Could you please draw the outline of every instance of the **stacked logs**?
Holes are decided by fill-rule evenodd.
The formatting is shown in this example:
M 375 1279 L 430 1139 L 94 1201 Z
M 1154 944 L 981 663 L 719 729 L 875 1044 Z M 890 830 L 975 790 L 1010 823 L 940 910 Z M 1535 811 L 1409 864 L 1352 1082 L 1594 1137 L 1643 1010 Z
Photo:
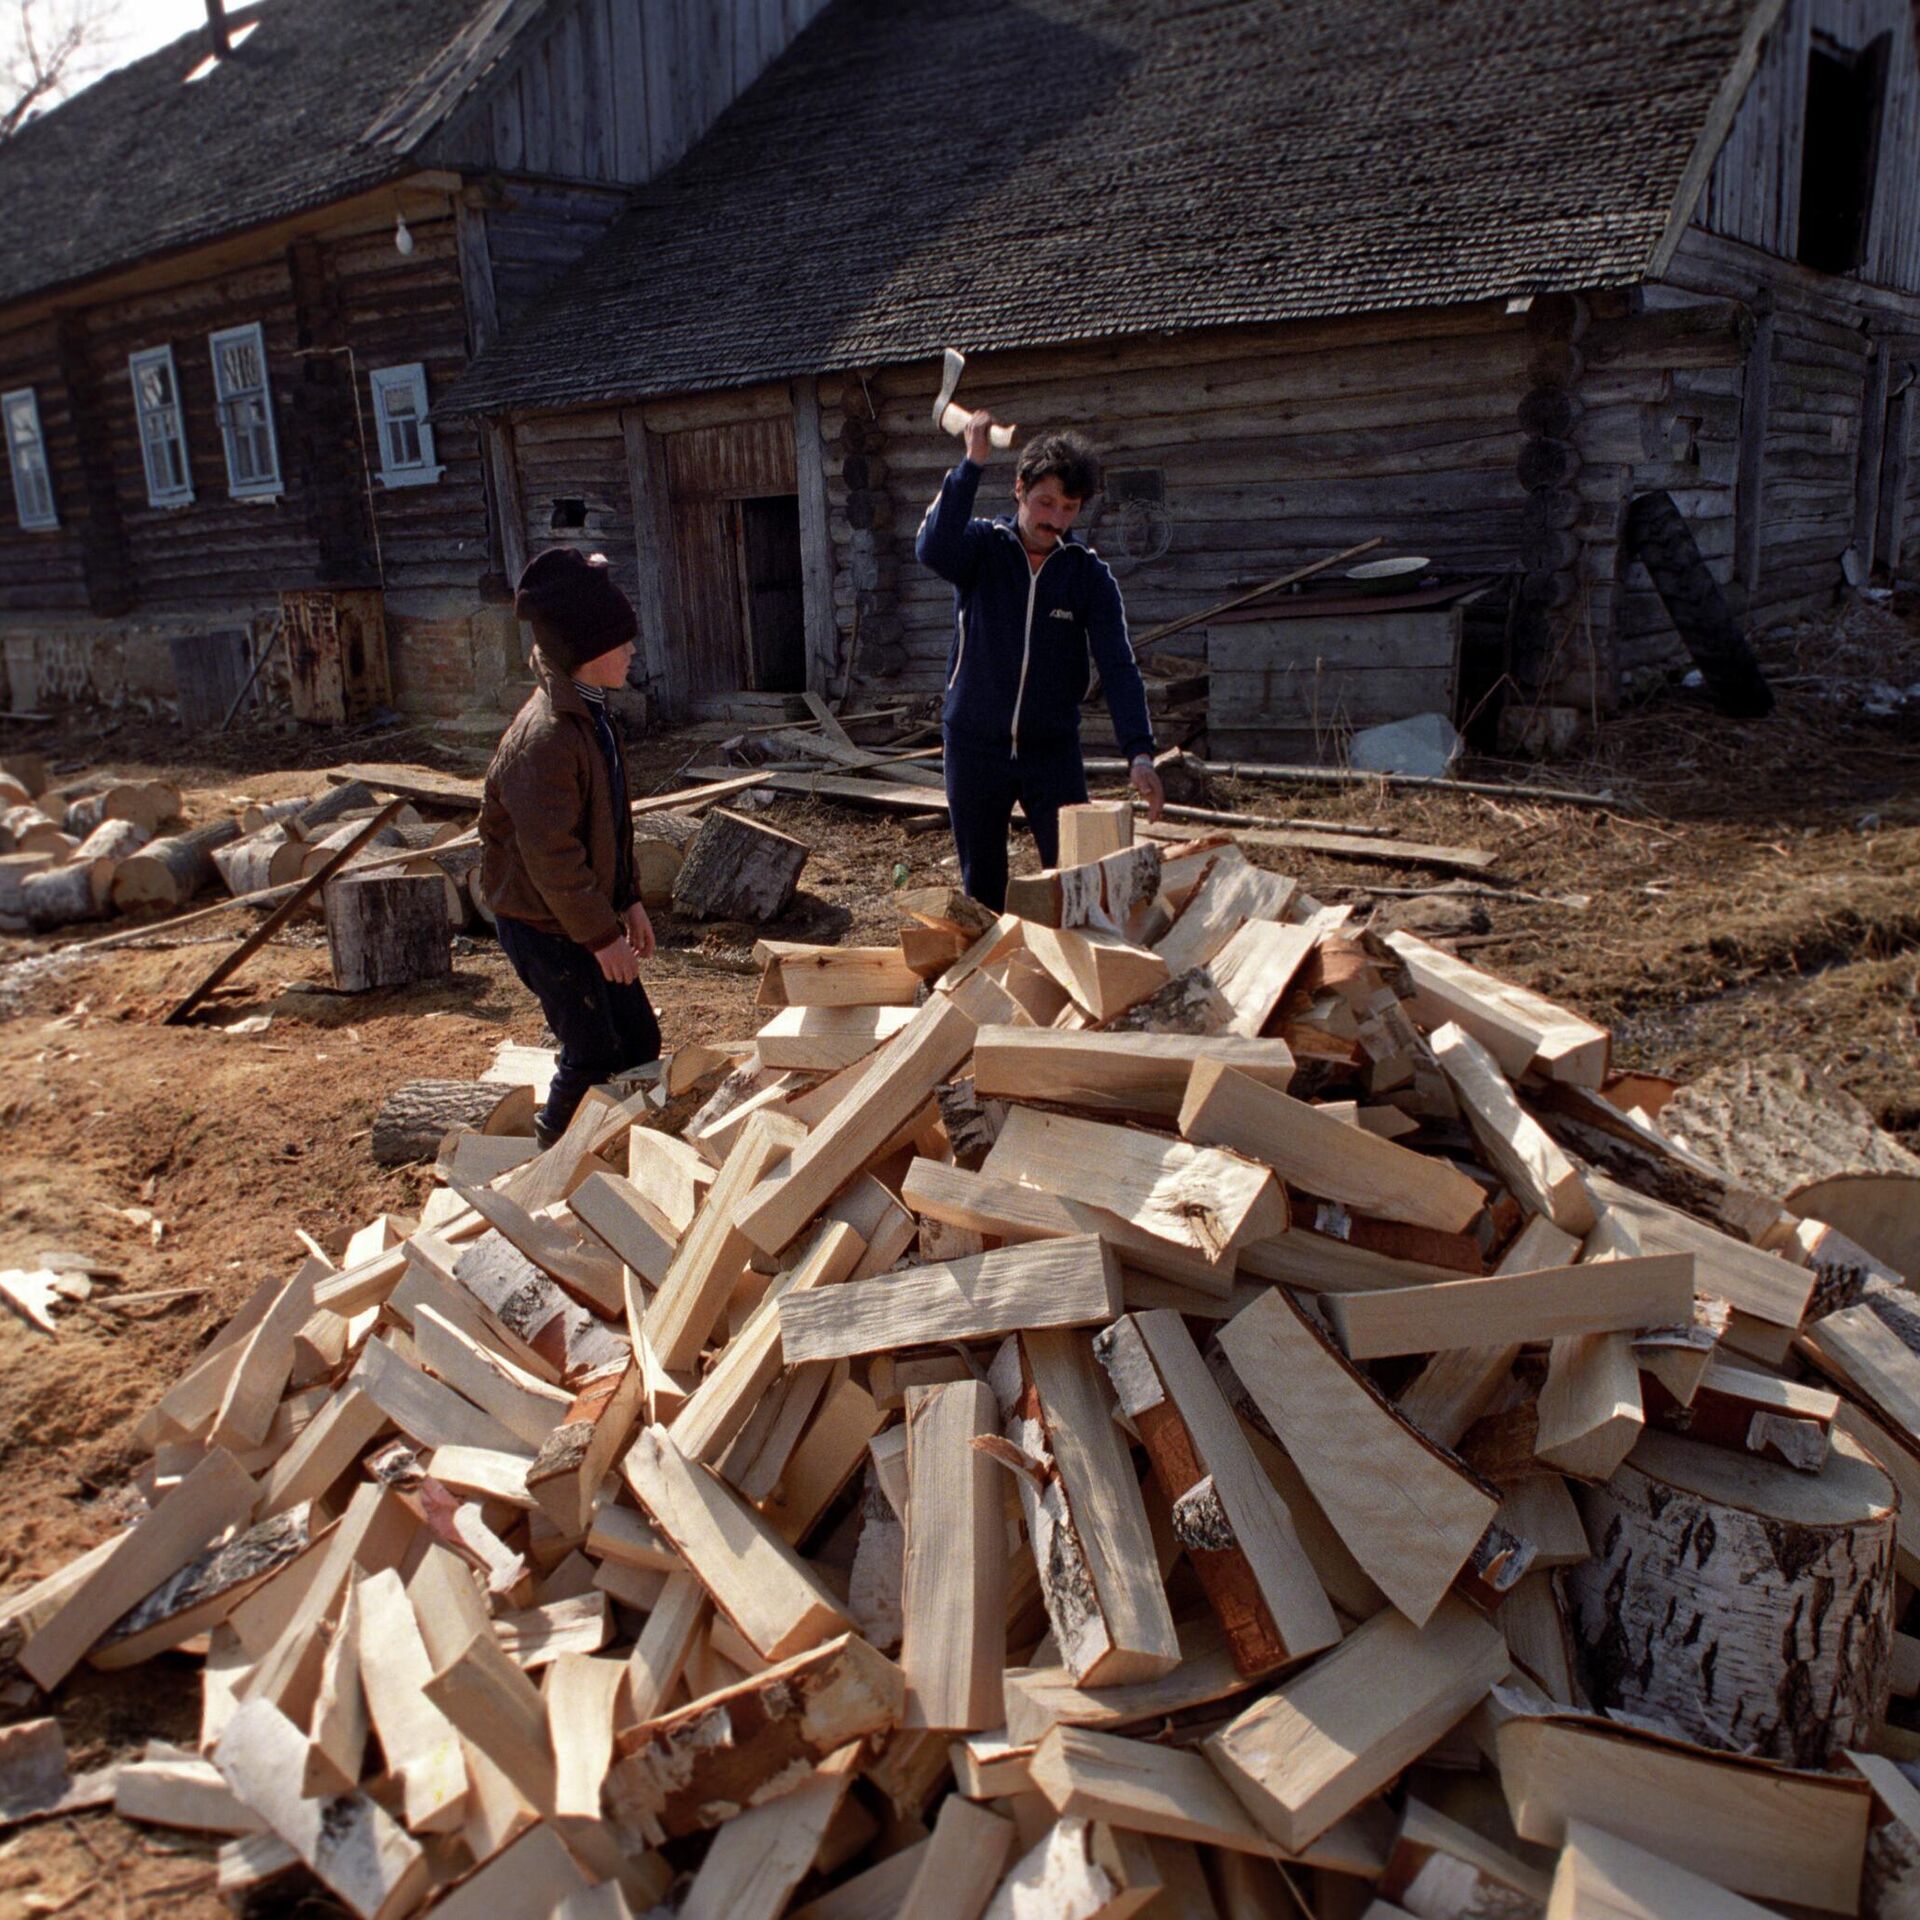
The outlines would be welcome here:
M 902 628 L 896 611 L 897 565 L 889 537 L 896 507 L 887 483 L 886 437 L 869 408 L 865 387 L 857 376 L 850 376 L 841 390 L 838 409 L 822 404 L 822 432 L 826 442 L 831 539 L 841 562 L 834 579 L 835 620 L 842 635 L 843 659 L 861 673 L 887 679 L 896 676 L 907 662 Z
M 1556 613 L 1573 603 L 1578 589 L 1579 546 L 1574 530 L 1581 510 L 1575 486 L 1582 460 L 1573 440 L 1583 411 L 1577 390 L 1585 361 L 1578 343 L 1590 320 L 1586 303 L 1575 295 L 1536 296 L 1528 313 L 1530 387 L 1517 408 L 1517 420 L 1528 436 L 1517 459 L 1516 473 L 1527 494 L 1513 650 L 1514 677 L 1524 691 L 1537 691 L 1550 676 Z

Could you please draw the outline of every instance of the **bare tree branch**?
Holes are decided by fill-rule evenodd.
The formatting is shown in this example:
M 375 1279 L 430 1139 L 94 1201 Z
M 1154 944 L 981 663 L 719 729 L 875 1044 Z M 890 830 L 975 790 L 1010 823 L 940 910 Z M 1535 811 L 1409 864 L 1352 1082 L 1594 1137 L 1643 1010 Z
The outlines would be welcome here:
M 17 15 L 9 44 L 0 44 L 0 144 L 13 136 L 32 116 L 59 102 L 102 68 L 111 39 L 119 0 L 17 0 Z

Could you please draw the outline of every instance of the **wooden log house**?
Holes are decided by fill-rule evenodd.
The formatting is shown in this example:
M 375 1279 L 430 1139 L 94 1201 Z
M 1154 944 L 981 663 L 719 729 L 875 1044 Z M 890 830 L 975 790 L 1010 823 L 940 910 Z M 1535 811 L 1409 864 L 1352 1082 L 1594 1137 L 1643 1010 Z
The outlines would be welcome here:
M 671 167 L 816 13 L 822 0 L 278 0 L 229 11 L 210 0 L 207 26 L 99 81 L 0 146 L 0 401 L 8 458 L 0 464 L 0 689 L 13 709 L 171 695 L 215 722 L 283 616 L 296 713 L 334 721 L 380 702 L 443 715 L 515 702 L 526 679 L 508 585 L 524 534 L 500 515 L 539 464 L 516 465 L 498 433 L 435 409 L 468 362 L 602 235 L 633 191 Z M 593 509 L 541 498 L 539 515 L 621 540 Z
M 958 445 L 929 424 L 944 345 L 970 353 L 960 397 L 1022 424 L 1084 426 L 1109 463 L 1089 533 L 1121 576 L 1136 632 L 1373 535 L 1461 580 L 1491 575 L 1480 683 L 1508 674 L 1532 702 L 1602 710 L 1686 661 L 1675 627 L 1623 535 L 1632 499 L 1666 490 L 1751 629 L 1831 605 L 1844 580 L 1894 573 L 1907 557 L 1920 401 L 1920 68 L 1908 0 L 1531 0 L 1519 7 L 1331 0 L 1195 9 L 1160 0 L 838 3 L 674 170 L 666 192 L 641 196 L 558 293 L 505 333 L 436 412 L 484 420 L 518 474 L 523 539 L 542 539 L 550 499 L 577 498 L 641 609 L 645 685 L 667 711 L 744 689 L 926 697 L 943 687 L 953 626 L 950 591 L 913 562 L 914 531 Z M 1213 746 L 1249 758 L 1336 741 L 1344 718 L 1468 704 L 1458 660 L 1409 617 L 1211 626 L 1176 648 L 1213 666 Z M 990 471 L 981 511 L 1010 511 L 1010 462 Z

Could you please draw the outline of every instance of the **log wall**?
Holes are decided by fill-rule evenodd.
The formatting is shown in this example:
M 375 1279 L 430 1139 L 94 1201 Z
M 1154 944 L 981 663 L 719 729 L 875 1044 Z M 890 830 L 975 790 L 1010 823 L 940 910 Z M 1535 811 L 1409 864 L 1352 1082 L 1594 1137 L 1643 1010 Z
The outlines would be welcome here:
M 1515 415 L 1528 384 L 1529 340 L 1525 320 L 1483 305 L 1286 327 L 1225 329 L 1173 341 L 1132 340 L 970 359 L 962 395 L 1031 431 L 1045 424 L 1080 427 L 1100 446 L 1112 485 L 1141 469 L 1158 478 L 1161 506 L 1117 509 L 1111 489 L 1086 527 L 1089 540 L 1118 573 L 1136 633 L 1378 533 L 1389 553 L 1426 554 L 1453 571 L 1516 567 L 1526 493 L 1515 467 L 1527 438 Z M 939 371 L 932 361 L 819 382 L 840 650 L 834 673 L 844 672 L 856 608 L 862 625 L 855 684 L 875 694 L 935 694 L 943 688 L 952 623 L 952 589 L 915 562 L 912 543 L 923 513 L 960 447 L 928 422 Z M 1011 456 L 989 468 L 977 512 L 1011 512 Z M 1197 629 L 1178 650 L 1203 657 L 1207 636 Z

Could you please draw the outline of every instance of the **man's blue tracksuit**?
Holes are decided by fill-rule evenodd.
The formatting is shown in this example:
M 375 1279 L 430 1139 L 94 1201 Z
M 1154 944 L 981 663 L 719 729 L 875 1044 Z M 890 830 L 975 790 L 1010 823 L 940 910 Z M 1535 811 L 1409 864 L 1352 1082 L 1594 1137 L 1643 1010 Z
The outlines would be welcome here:
M 946 477 L 918 532 L 916 557 L 955 587 L 956 615 L 943 714 L 946 790 L 965 890 L 995 912 L 1004 906 L 1008 864 L 1007 835 L 1015 800 L 1023 804 L 1043 864 L 1057 862 L 1059 808 L 1088 797 L 1079 739 L 1079 709 L 1097 663 L 1121 753 L 1127 759 L 1152 751 L 1153 739 L 1143 684 L 1129 642 L 1120 590 L 1105 562 L 1067 536 L 1035 571 L 1010 516 L 989 521 L 971 516 L 983 469 L 965 458 Z

